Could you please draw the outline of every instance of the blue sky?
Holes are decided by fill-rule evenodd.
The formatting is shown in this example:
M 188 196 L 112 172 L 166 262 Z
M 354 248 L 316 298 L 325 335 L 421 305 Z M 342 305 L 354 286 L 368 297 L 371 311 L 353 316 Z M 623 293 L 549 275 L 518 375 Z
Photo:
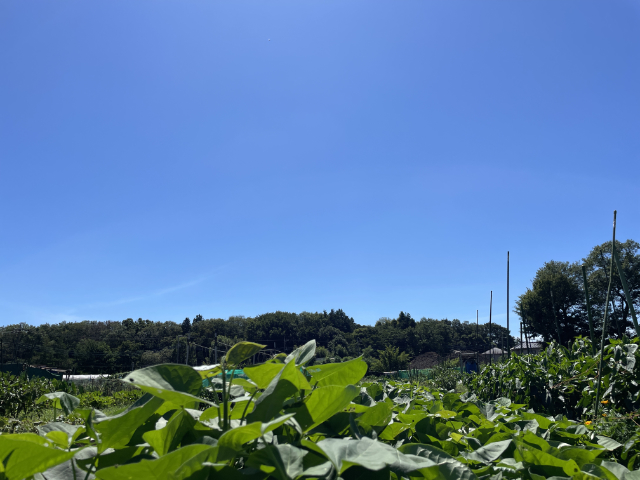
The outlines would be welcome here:
M 511 250 L 511 302 L 526 289 L 538 268 L 547 260 L 580 260 L 594 245 L 610 239 L 612 211 L 618 209 L 618 238 L 640 240 L 638 185 L 640 166 L 640 6 L 636 1 L 469 1 L 441 0 L 106 1 L 5 1 L 0 4 L 0 255 L 0 324 L 139 318 L 181 321 L 185 316 L 225 317 L 281 310 L 298 312 L 340 308 L 363 325 L 406 310 L 415 317 L 449 318 L 488 321 L 490 291 L 494 290 L 494 321 L 506 323 L 506 253 Z

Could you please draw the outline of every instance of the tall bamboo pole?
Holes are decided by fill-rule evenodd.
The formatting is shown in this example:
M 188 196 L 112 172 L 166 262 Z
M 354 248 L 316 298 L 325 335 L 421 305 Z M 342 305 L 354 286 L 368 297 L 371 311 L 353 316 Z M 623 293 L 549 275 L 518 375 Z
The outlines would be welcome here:
M 591 311 L 590 302 L 585 264 L 582 265 L 582 270 L 584 287 L 586 302 L 587 311 L 590 330 L 590 335 L 592 346 L 592 352 L 595 357 L 595 353 L 596 355 L 595 336 Z
M 509 321 L 509 250 L 507 253 L 507 357 L 510 358 L 510 353 L 509 340 L 510 336 Z
M 618 320 L 615 310 L 615 301 L 612 296 L 611 303 L 611 316 L 615 321 L 616 325 L 616 329 L 618 336 L 618 338 L 622 338 L 622 332 L 620 327 L 620 323 Z M 600 249 L 600 254 L 603 261 L 603 268 L 606 274 L 606 261 L 602 249 Z M 610 275 L 612 275 L 613 264 L 610 267 Z
M 597 419 L 600 400 L 600 391 L 602 372 L 602 368 L 604 353 L 604 346 L 606 333 L 609 298 L 611 290 L 612 280 L 613 265 L 615 254 L 615 241 L 616 219 L 617 211 L 614 210 L 613 230 L 612 253 L 610 269 L 609 281 L 606 298 L 604 315 L 603 320 L 603 324 L 601 344 L 597 382 L 596 397 L 596 401 L 594 409 L 594 419 Z

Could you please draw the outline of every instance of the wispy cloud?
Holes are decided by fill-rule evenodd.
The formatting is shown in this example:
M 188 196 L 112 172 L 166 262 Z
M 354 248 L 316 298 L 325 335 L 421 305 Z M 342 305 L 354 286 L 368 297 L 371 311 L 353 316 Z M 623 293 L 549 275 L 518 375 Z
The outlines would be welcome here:
M 75 311 L 88 308 L 102 308 L 115 306 L 147 300 L 151 298 L 156 298 L 174 292 L 192 287 L 198 284 L 202 283 L 211 278 L 212 274 L 205 275 L 192 280 L 168 287 L 162 288 L 142 295 L 127 297 L 109 301 L 99 302 L 83 305 L 73 310 Z
M 151 291 L 143 294 L 111 300 L 88 303 L 74 306 L 69 308 L 61 307 L 50 307 L 50 308 L 29 304 L 24 304 L 13 302 L 0 298 L 0 306 L 20 313 L 20 317 L 27 317 L 38 323 L 58 323 L 63 321 L 72 322 L 85 320 L 93 316 L 84 312 L 91 311 L 89 310 L 108 308 L 147 300 L 164 296 L 172 293 L 190 288 L 207 281 L 222 269 L 226 268 L 230 264 L 225 264 L 206 274 L 197 277 L 188 281 Z

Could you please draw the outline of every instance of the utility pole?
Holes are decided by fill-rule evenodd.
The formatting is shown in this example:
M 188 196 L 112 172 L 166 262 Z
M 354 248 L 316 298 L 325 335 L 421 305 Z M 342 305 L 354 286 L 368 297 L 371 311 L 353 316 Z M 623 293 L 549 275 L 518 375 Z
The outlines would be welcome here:
M 186 354 L 185 365 L 188 365 L 189 359 L 189 349 L 190 335 L 190 331 L 187 335 Z
M 214 364 L 218 364 L 218 345 L 217 332 L 215 335 L 214 351 L 215 359 Z
M 489 342 L 490 350 L 489 348 L 490 356 L 490 366 L 492 363 L 492 358 L 493 354 L 492 347 L 493 349 L 492 340 L 492 292 L 491 290 L 490 303 L 490 315 L 489 338 Z
M 179 363 L 179 355 L 180 345 L 179 338 L 181 337 L 178 337 L 178 339 L 176 347 L 176 363 Z
M 510 337 L 509 320 L 509 252 L 508 250 L 507 259 L 507 348 L 508 358 L 510 358 L 509 337 Z

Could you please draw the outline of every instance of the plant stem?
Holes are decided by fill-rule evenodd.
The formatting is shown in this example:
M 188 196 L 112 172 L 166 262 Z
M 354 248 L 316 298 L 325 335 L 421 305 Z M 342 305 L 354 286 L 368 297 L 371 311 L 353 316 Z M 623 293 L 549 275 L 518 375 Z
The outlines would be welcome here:
M 243 412 L 241 419 L 241 424 L 245 417 L 246 413 L 248 408 L 251 403 L 251 402 L 258 391 L 257 387 L 256 389 L 251 396 Z

